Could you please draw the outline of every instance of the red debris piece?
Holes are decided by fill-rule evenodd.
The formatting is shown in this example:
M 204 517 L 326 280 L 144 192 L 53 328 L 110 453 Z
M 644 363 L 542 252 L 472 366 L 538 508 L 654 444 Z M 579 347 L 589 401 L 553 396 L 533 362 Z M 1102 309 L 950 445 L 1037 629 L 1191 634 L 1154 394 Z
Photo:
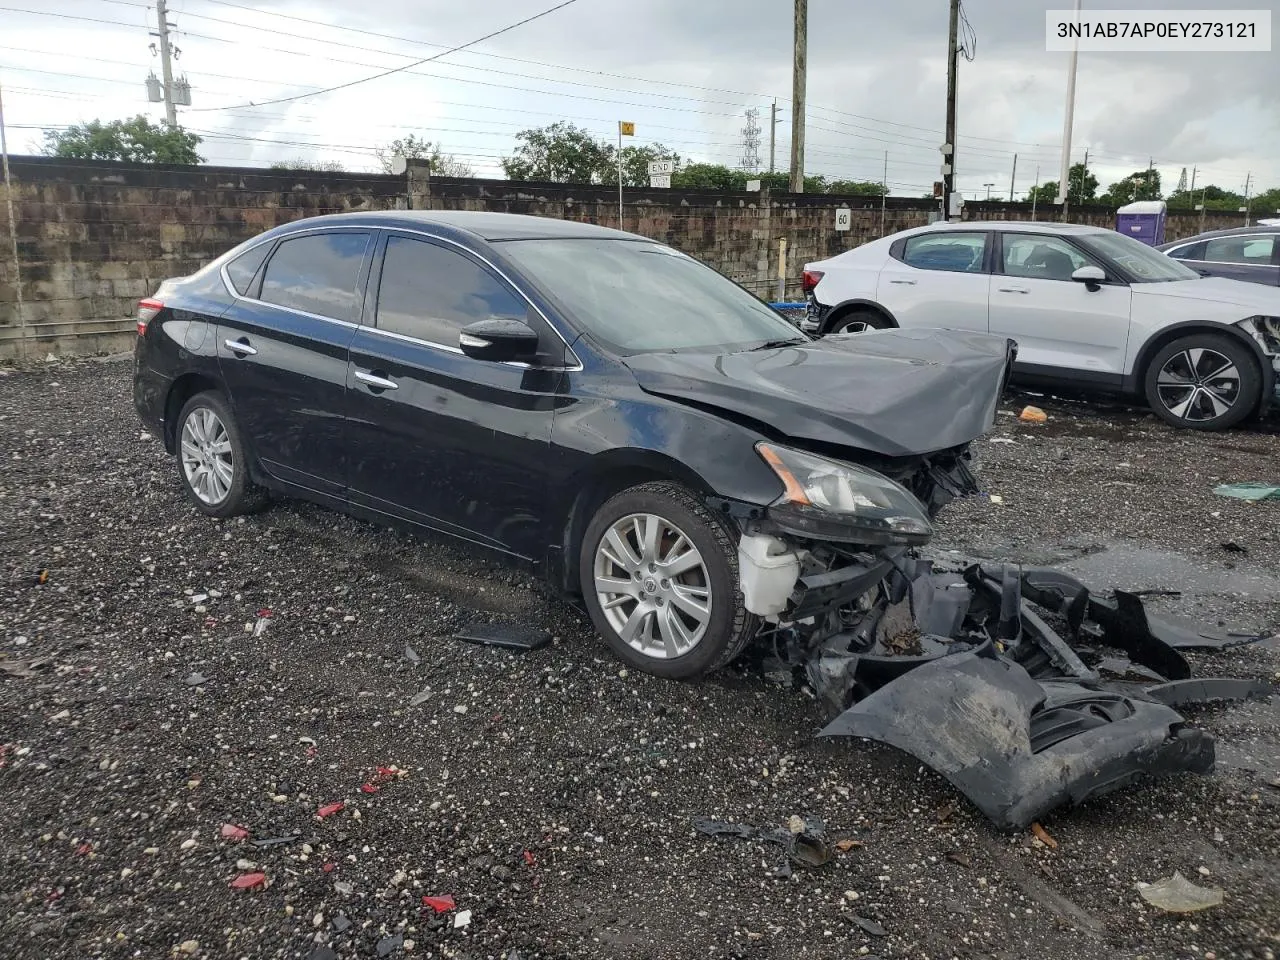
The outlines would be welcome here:
M 422 902 L 424 906 L 429 906 L 437 913 L 447 912 L 456 908 L 455 898 L 451 895 L 445 895 L 441 896 L 422 896 Z
M 273 611 L 269 608 L 262 608 L 257 611 L 256 616 L 260 618 L 269 618 L 273 617 Z
M 379 787 L 371 783 L 365 783 L 359 788 L 363 793 L 370 794 L 378 792 Z
M 333 862 L 327 862 L 323 864 L 322 869 L 324 873 L 329 873 L 333 872 L 336 868 L 336 864 Z
M 237 889 L 252 889 L 263 886 L 266 880 L 266 875 L 260 872 L 241 874 L 231 882 L 230 887 Z
M 93 848 L 91 843 L 86 842 L 79 845 L 76 850 L 76 854 L 81 856 L 89 854 Z
M 220 832 L 220 836 L 224 839 L 236 841 L 242 841 L 248 838 L 250 832 L 243 827 L 228 823 L 222 825 Z
M 522 855 L 526 864 L 531 867 L 535 865 L 535 857 L 529 850 L 525 850 Z
M 318 753 L 317 747 L 313 746 L 308 746 L 305 751 L 305 755 L 309 758 L 314 758 Z
M 332 815 L 345 809 L 345 803 L 341 801 L 329 804 L 320 807 L 317 812 L 317 816 L 322 819 Z
M 383 777 L 396 777 L 400 771 L 396 767 L 392 766 L 391 767 L 377 766 L 376 771 L 377 775 Z

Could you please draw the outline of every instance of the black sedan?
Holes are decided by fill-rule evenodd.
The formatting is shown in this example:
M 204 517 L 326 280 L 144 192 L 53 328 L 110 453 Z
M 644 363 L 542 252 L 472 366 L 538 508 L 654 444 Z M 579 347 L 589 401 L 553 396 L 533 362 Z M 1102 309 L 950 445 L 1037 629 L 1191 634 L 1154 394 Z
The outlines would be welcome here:
M 1280 226 L 1243 227 L 1213 231 L 1160 245 L 1157 249 L 1206 275 L 1217 276 L 1275 286 L 1280 285 Z
M 975 491 L 967 446 L 991 424 L 1014 348 L 1005 338 L 912 329 L 812 341 L 752 295 L 685 254 L 644 238 L 580 223 L 490 213 L 388 212 L 318 217 L 279 227 L 237 247 L 190 277 L 167 281 L 139 307 L 134 400 L 142 420 L 177 458 L 179 476 L 195 509 L 221 518 L 261 507 L 271 491 L 306 498 L 372 520 L 443 532 L 539 569 L 558 590 L 581 598 L 613 651 L 630 664 L 666 677 L 695 677 L 732 659 L 765 624 L 795 624 L 811 640 L 838 627 L 839 620 L 909 549 L 930 539 L 935 512 L 953 497 Z

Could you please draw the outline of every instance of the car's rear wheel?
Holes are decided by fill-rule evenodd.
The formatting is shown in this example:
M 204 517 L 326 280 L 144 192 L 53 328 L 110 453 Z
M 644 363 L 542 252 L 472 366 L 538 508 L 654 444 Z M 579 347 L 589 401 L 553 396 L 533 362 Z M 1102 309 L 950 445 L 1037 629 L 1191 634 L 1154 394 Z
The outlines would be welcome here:
M 584 536 L 579 559 L 581 587 L 592 621 L 616 655 L 636 668 L 670 679 L 693 679 L 736 658 L 755 631 L 759 621 L 745 611 L 739 584 L 736 533 L 684 486 L 667 482 L 652 482 L 633 487 L 611 498 L 597 511 Z
M 880 313 L 874 310 L 865 308 L 851 310 L 841 314 L 833 321 L 828 332 L 832 334 L 862 333 L 874 330 L 887 329 L 890 325 L 889 321 Z
M 228 517 L 260 509 L 267 500 L 266 490 L 254 484 L 249 476 L 246 451 L 228 404 L 219 393 L 208 391 L 191 397 L 181 410 L 177 426 L 179 474 L 188 497 L 201 512 L 213 517 Z
M 1194 334 L 1172 341 L 1157 352 L 1148 366 L 1145 379 L 1145 392 L 1149 405 L 1158 416 L 1175 426 L 1203 430 L 1223 430 L 1240 422 L 1257 410 L 1262 388 L 1262 378 L 1256 361 L 1247 347 L 1229 337 L 1215 334 Z

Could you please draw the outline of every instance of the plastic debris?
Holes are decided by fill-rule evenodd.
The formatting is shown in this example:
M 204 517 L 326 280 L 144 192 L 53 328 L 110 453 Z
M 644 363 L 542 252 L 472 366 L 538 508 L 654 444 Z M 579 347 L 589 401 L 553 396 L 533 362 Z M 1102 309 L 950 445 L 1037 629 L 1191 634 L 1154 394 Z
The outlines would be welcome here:
M 385 937 L 378 941 L 376 948 L 378 957 L 384 957 L 388 956 L 395 951 L 402 949 L 404 942 L 403 934 L 396 934 L 394 935 Z
M 548 632 L 490 624 L 472 624 L 455 635 L 455 639 L 465 642 L 482 645 L 493 646 L 524 652 L 540 649 L 551 643 L 551 636 Z
M 261 872 L 255 872 L 240 875 L 231 882 L 230 887 L 237 889 L 254 889 L 263 886 L 266 880 L 266 875 Z
M 418 706 L 430 699 L 431 695 L 430 691 L 423 691 L 411 697 L 410 706 Z
M 1225 484 L 1214 487 L 1213 493 L 1220 496 L 1249 501 L 1259 501 L 1273 499 L 1280 499 L 1280 486 L 1258 482 L 1242 482 L 1244 483 Z
M 874 920 L 857 915 L 852 916 L 853 922 L 869 935 L 875 937 L 885 937 L 889 935 L 888 930 L 882 925 Z
M 328 804 L 320 807 L 317 811 L 317 816 L 322 819 L 326 818 L 345 809 L 345 802 L 339 801 L 339 802 Z
M 523 850 L 522 856 L 526 865 L 533 867 L 536 862 L 534 855 L 530 850 Z
M 864 847 L 865 845 L 862 841 L 851 839 L 842 839 L 835 842 L 834 846 L 836 850 L 843 853 L 855 849 Z
M 333 885 L 334 891 L 341 896 L 348 897 L 354 895 L 354 888 L 352 883 L 344 881 L 336 881 Z
M 444 895 L 440 896 L 422 896 L 422 905 L 432 907 L 434 912 L 439 913 L 447 912 L 456 908 L 455 898 L 451 895 Z
M 789 861 L 784 860 L 766 874 L 768 876 L 775 879 L 790 879 L 793 875 L 793 869 Z
M 49 569 L 41 569 L 37 575 L 37 584 L 40 585 L 47 583 L 49 576 Z
M 1023 421 L 1041 423 L 1048 421 L 1048 415 L 1039 407 L 1027 405 L 1019 414 L 1019 419 Z
M 996 437 L 989 440 L 990 443 L 1008 444 L 1013 445 L 1017 443 L 1013 438 Z
M 1201 887 L 1185 879 L 1180 873 L 1175 871 L 1172 876 L 1151 884 L 1137 883 L 1136 887 L 1143 899 L 1154 906 L 1167 912 L 1176 913 L 1184 913 L 1195 912 L 1221 905 L 1224 900 L 1224 894 L 1221 888 L 1214 887 L 1210 888 Z
M 1221 543 L 1221 548 L 1225 551 L 1229 553 L 1247 554 L 1249 549 L 1232 540 Z
M 1039 822 L 1033 822 L 1030 829 L 1034 837 L 1050 849 L 1055 850 L 1059 847 L 1058 843 L 1043 827 Z
M 245 828 L 234 824 L 227 823 L 222 825 L 220 832 L 221 838 L 238 842 L 247 839 L 249 835 L 249 831 Z
M 376 793 L 380 788 L 374 784 L 366 782 L 360 788 L 361 792 L 368 794 Z
M 340 933 L 344 932 L 352 927 L 352 922 L 342 913 L 338 913 L 332 918 L 331 925 L 335 932 Z
M 417 652 L 407 643 L 404 645 L 404 658 L 414 665 L 420 663 L 421 659 Z
M 455 916 L 453 926 L 456 929 L 466 928 L 470 923 L 472 918 L 472 910 L 461 910 Z
M 199 686 L 208 682 L 208 678 L 201 673 L 195 672 L 188 676 L 184 682 L 189 686 Z
M 809 868 L 824 866 L 834 857 L 834 850 L 825 838 L 825 824 L 817 817 L 793 817 L 786 827 L 766 829 L 743 823 L 697 819 L 692 822 L 696 830 L 710 836 L 728 836 L 742 839 L 757 838 L 783 846 L 790 861 Z M 799 833 L 794 831 L 795 826 L 801 826 Z
M 332 862 L 325 862 L 322 866 L 322 872 L 327 873 L 333 872 L 336 868 L 336 863 Z

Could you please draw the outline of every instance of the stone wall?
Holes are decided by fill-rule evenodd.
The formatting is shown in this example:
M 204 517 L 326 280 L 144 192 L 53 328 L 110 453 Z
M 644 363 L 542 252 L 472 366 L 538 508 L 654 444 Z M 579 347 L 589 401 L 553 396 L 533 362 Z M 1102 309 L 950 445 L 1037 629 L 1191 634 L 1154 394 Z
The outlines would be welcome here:
M 24 306 L 19 324 L 16 279 L 4 206 L 0 209 L 0 356 L 98 352 L 128 348 L 136 302 L 166 278 L 187 274 L 235 244 L 278 224 L 326 213 L 404 208 L 489 210 L 546 216 L 619 227 L 617 190 L 607 187 L 428 177 L 424 167 L 412 163 L 406 175 L 337 174 L 222 167 L 178 167 L 19 156 L 10 159 Z M 678 190 L 627 189 L 621 227 L 680 247 L 768 299 L 776 298 L 780 238 L 787 239 L 787 297 L 797 297 L 802 263 L 830 256 L 885 234 L 927 223 L 935 206 L 930 201 L 891 197 L 882 208 L 879 199 L 817 195 L 743 194 Z M 969 219 L 1030 219 L 1030 204 L 976 203 L 965 211 Z M 1114 215 L 1102 207 L 1072 209 L 1070 219 L 1110 226 Z M 1169 239 L 1199 232 L 1198 216 L 1174 216 L 1169 223 Z M 845 233 L 834 230 L 835 210 L 845 204 L 852 209 L 852 228 Z M 1208 217 L 1205 228 L 1236 225 L 1239 216 Z

